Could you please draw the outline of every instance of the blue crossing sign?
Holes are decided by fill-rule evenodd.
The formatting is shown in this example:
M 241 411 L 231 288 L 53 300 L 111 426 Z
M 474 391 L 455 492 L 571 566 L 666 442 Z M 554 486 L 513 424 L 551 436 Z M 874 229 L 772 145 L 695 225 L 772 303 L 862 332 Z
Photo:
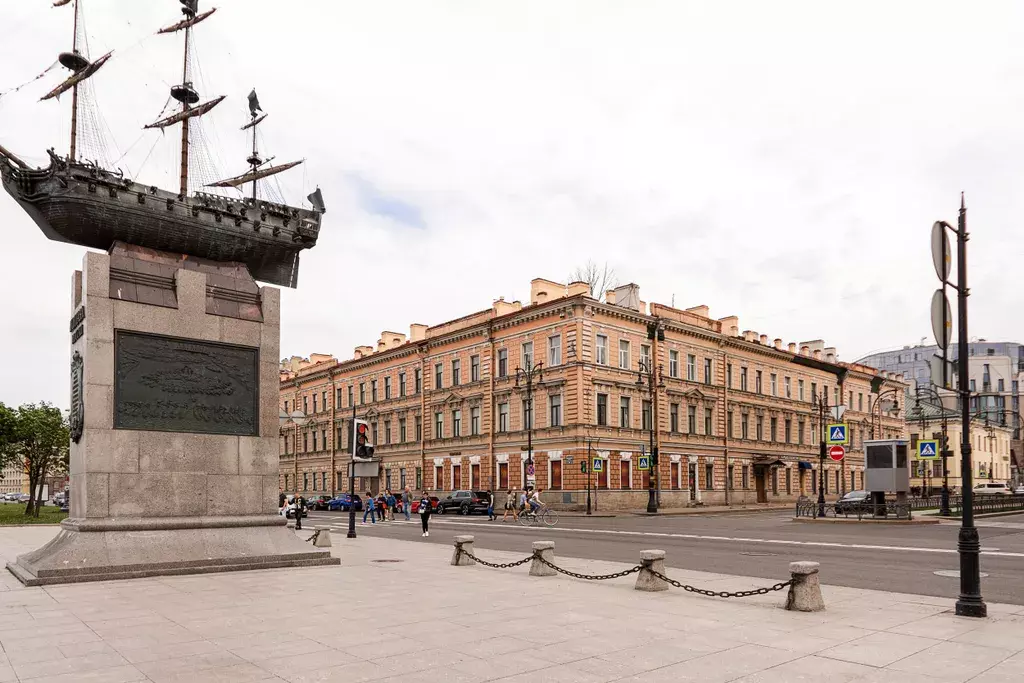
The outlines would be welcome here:
M 937 459 L 939 456 L 939 451 L 938 440 L 920 440 L 918 443 L 918 459 Z
M 848 428 L 846 423 L 836 423 L 827 425 L 826 443 L 830 445 L 844 445 L 848 443 Z
M 604 463 L 603 459 L 595 458 L 593 461 L 593 466 L 592 471 L 596 473 L 597 472 L 602 472 L 604 469 L 603 465 Z
M 650 470 L 650 460 L 649 456 L 644 455 L 639 457 L 638 464 L 638 469 L 642 471 Z

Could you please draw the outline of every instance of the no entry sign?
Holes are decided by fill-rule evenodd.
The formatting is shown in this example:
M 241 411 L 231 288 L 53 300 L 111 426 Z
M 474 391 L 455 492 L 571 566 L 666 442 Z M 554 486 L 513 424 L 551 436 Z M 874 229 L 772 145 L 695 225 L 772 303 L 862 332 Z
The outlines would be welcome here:
M 828 453 L 830 458 L 835 461 L 840 461 L 844 459 L 845 453 L 845 448 L 839 444 L 834 446 L 830 447 Z

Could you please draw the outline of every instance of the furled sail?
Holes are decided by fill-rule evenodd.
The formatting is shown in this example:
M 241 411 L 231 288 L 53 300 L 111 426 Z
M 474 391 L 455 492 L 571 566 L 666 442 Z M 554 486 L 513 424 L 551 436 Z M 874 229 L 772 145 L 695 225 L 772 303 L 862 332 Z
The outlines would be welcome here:
M 68 4 L 71 0 L 54 0 L 53 4 L 51 5 L 54 7 L 58 7 L 63 6 Z
M 192 108 L 184 110 L 145 126 L 144 129 L 158 128 L 162 129 L 194 117 L 203 115 L 211 110 L 218 104 L 225 99 L 225 95 L 204 103 Z
M 108 52 L 100 58 L 74 73 L 63 82 L 41 98 L 40 101 L 50 99 L 58 96 L 93 75 L 102 67 L 112 54 L 112 52 Z
M 269 114 L 263 114 L 249 123 L 241 127 L 240 130 L 246 130 L 253 127 L 257 125 L 265 119 Z
M 191 27 L 206 19 L 215 12 L 217 8 L 215 8 L 193 17 L 184 19 L 172 25 L 160 29 L 156 32 L 159 34 L 171 33 Z
M 290 169 L 304 162 L 300 160 L 253 171 L 228 179 L 207 185 L 210 187 L 238 187 L 247 183 L 256 181 L 263 178 L 277 174 Z

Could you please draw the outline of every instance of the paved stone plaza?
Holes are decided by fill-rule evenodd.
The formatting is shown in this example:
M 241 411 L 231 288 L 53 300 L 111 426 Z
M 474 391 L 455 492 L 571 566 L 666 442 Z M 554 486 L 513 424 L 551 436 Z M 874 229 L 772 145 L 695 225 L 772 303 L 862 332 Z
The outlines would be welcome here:
M 525 567 L 509 570 L 449 566 L 451 547 L 367 537 L 351 541 L 335 536 L 334 554 L 342 558 L 342 566 L 172 577 L 27 588 L 5 571 L 0 582 L 0 681 L 204 682 L 311 681 L 533 682 L 678 681 L 765 683 L 781 682 L 1010 683 L 1024 679 L 1024 606 L 989 604 L 990 619 L 970 620 L 950 615 L 951 600 L 828 586 L 828 565 L 821 568 L 827 612 L 802 615 L 778 609 L 785 592 L 737 601 L 704 598 L 674 590 L 651 594 L 634 591 L 632 577 L 597 583 L 559 577 L 530 578 Z M 58 531 L 55 527 L 0 528 L 0 549 L 5 560 L 43 544 Z M 766 581 L 671 569 L 671 577 L 715 590 L 748 588 Z M 556 547 L 557 564 L 579 571 L 604 572 L 626 568 L 621 564 L 560 558 Z M 475 549 L 482 558 L 506 561 L 528 555 L 528 541 L 520 554 Z

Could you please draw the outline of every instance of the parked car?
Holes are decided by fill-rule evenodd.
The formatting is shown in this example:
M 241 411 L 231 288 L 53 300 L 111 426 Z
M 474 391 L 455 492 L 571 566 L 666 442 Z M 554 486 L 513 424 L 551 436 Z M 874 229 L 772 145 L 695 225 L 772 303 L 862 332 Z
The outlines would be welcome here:
M 10 492 L 4 495 L 4 500 L 9 501 L 15 501 L 19 500 L 19 493 L 15 492 Z
M 1012 492 L 1006 483 L 990 482 L 976 485 L 973 490 L 974 494 L 987 495 L 1011 495 Z
M 315 494 L 307 498 L 307 507 L 312 510 L 327 510 L 329 501 L 331 500 L 331 496 L 324 494 Z
M 295 515 L 295 497 L 296 496 L 292 495 L 287 498 L 288 505 L 285 512 L 286 519 L 292 519 Z M 302 517 L 304 518 L 308 517 L 308 502 L 307 505 L 307 509 L 302 513 Z
M 438 512 L 438 507 L 440 503 L 440 499 L 435 496 L 430 496 L 431 506 L 431 512 Z M 418 514 L 420 505 L 418 497 L 411 502 L 411 513 Z
M 1014 491 L 1015 496 L 1016 495 L 1024 495 L 1024 484 L 1020 485 L 1018 485 Z
M 873 512 L 871 492 L 861 490 L 855 490 L 847 493 L 835 502 L 835 508 L 836 514 L 861 514 Z
M 443 499 L 441 501 L 437 508 L 438 514 L 443 514 L 456 511 L 460 514 L 467 515 L 474 513 L 474 512 L 485 513 L 489 504 L 489 498 L 487 492 L 483 491 L 477 491 L 461 490 L 455 492 Z
M 349 494 L 340 494 L 329 501 L 327 509 L 333 511 L 339 510 L 344 511 L 349 511 L 350 507 L 350 500 L 354 502 L 354 508 L 357 512 L 362 510 L 362 501 L 359 495 L 355 495 L 350 498 Z

